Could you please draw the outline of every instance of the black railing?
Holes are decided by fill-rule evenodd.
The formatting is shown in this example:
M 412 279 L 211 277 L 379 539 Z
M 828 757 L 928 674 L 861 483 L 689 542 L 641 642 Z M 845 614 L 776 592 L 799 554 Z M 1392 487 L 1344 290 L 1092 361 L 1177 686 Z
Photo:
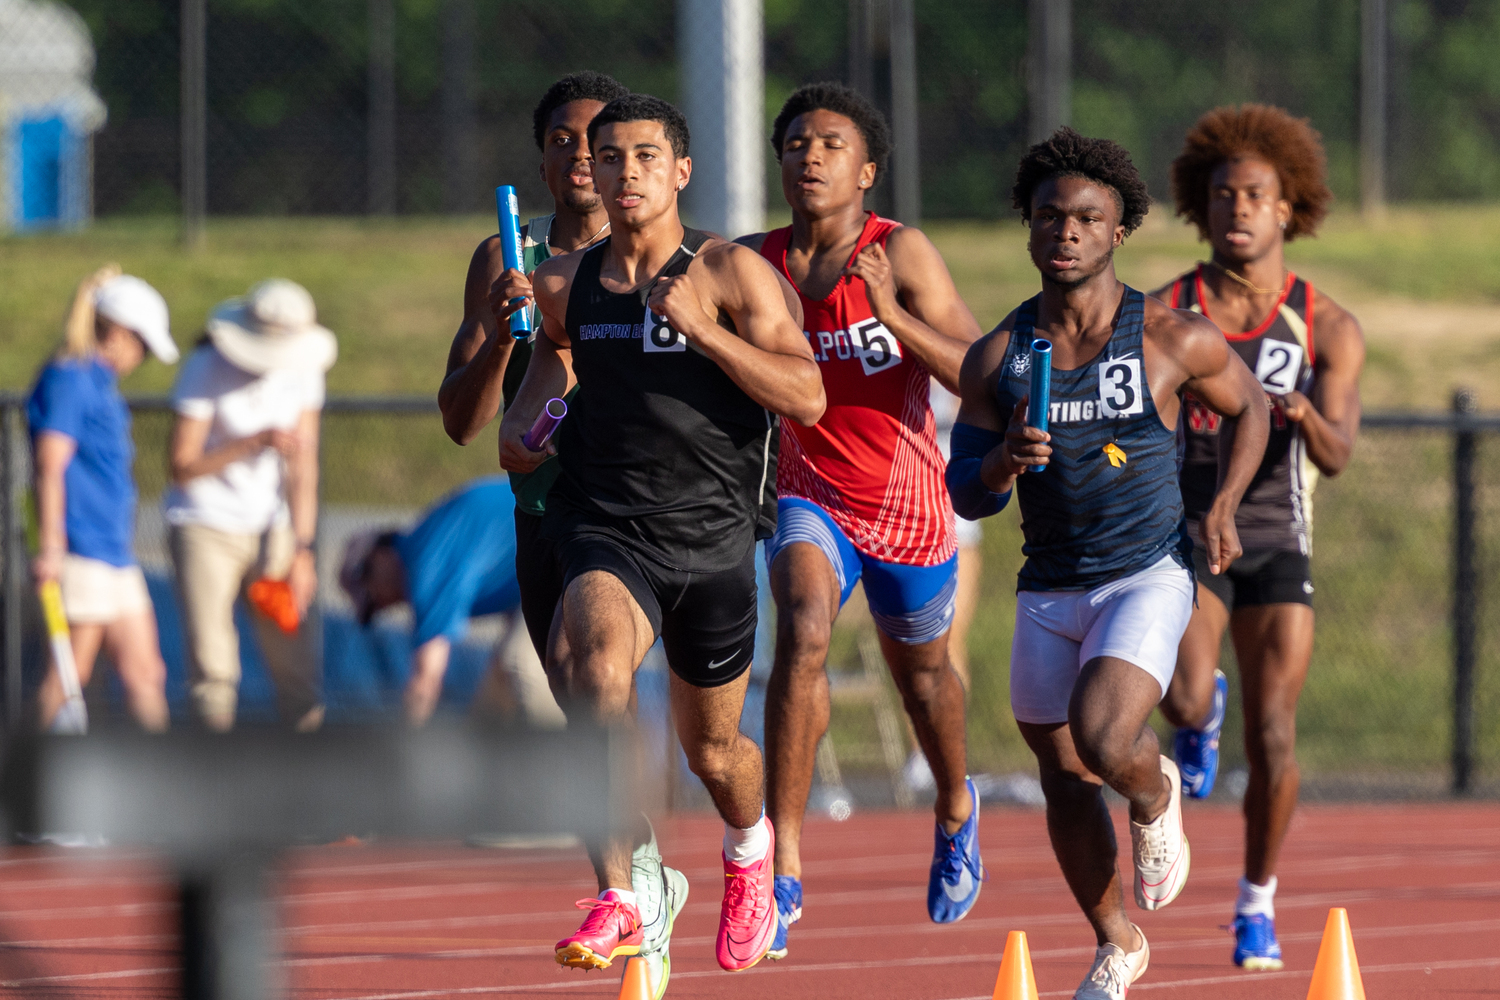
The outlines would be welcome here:
M 1393 508 L 1407 502 L 1443 503 L 1430 492 L 1441 480 L 1440 466 L 1405 466 L 1402 453 L 1430 449 L 1430 444 L 1401 445 L 1404 432 L 1451 437 L 1450 493 L 1452 538 L 1448 579 L 1451 639 L 1451 746 L 1446 754 L 1428 752 L 1438 768 L 1446 755 L 1451 793 L 1464 796 L 1482 785 L 1475 774 L 1493 776 L 1496 760 L 1485 761 L 1489 771 L 1477 767 L 1494 742 L 1488 714 L 1476 716 L 1476 701 L 1489 703 L 1482 659 L 1493 652 L 1493 637 L 1481 625 L 1486 554 L 1481 543 L 1486 526 L 1482 513 L 1488 496 L 1478 485 L 1495 473 L 1482 462 L 1486 436 L 1500 432 L 1500 413 L 1475 413 L 1472 394 L 1457 393 L 1452 411 L 1444 413 L 1375 412 L 1364 415 L 1363 428 L 1371 434 L 1359 444 L 1366 455 L 1380 460 L 1347 471 L 1337 484 L 1345 499 L 1355 492 L 1391 508 L 1398 523 L 1409 512 Z M 38 646 L 22 639 L 34 615 L 23 612 L 29 596 L 24 510 L 30 479 L 29 449 L 25 437 L 24 398 L 14 393 L 0 394 L 0 517 L 4 543 L 0 550 L 0 662 L 6 726 L 12 729 L 23 724 L 23 697 L 38 665 L 22 663 Z M 474 463 L 467 472 L 418 464 L 399 468 L 378 483 L 364 464 L 372 451 L 418 459 L 437 453 L 434 442 L 447 443 L 440 435 L 419 439 L 400 430 L 361 453 L 323 448 L 324 483 L 338 482 L 343 502 L 410 507 L 427 501 L 410 493 L 399 499 L 388 493 L 430 476 L 424 496 L 435 496 L 490 465 L 491 451 L 466 456 Z M 423 415 L 438 415 L 433 397 L 330 397 L 324 413 L 349 419 L 403 418 L 417 420 L 429 432 Z M 1335 638 L 1359 633 L 1371 623 L 1334 612 L 1320 618 L 1319 635 Z M 160 424 L 171 408 L 167 396 L 132 397 L 130 407 Z M 1399 562 L 1377 563 L 1368 586 L 1385 586 L 1383 575 L 1403 572 Z M 1374 531 L 1364 541 L 1373 547 L 1394 544 Z M 1443 519 L 1421 521 L 1423 531 L 1441 532 Z M 1400 655 L 1387 650 L 1374 655 L 1392 660 Z M 1424 728 L 1423 745 L 1436 752 Z M 1421 613 L 1424 626 L 1436 607 Z M 1440 629 L 1427 644 L 1442 641 Z M 1424 726 L 1445 725 L 1430 718 Z M 1431 679 L 1421 682 L 1430 691 Z

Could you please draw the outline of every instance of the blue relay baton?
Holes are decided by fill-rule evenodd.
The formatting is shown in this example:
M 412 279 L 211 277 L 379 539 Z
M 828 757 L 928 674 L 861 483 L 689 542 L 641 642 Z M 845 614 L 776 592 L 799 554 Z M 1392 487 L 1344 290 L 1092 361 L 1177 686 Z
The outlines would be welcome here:
M 1049 424 L 1052 344 L 1048 340 L 1033 338 L 1030 348 L 1030 384 L 1027 417 L 1027 425 L 1047 432 Z M 1029 471 L 1038 472 L 1045 471 L 1046 465 L 1030 466 Z
M 524 272 L 522 252 L 522 239 L 520 231 L 518 197 L 513 185 L 501 185 L 495 192 L 504 268 Z M 508 326 L 513 337 L 518 340 L 528 339 L 532 331 L 530 311 L 524 307 L 511 314 Z M 511 299 L 512 303 L 523 302 L 521 298 Z

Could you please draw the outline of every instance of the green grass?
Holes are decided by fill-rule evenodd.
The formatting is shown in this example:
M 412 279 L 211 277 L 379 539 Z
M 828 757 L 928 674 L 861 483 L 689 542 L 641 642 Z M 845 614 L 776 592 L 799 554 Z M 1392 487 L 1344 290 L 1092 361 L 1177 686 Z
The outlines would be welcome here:
M 64 312 L 77 279 L 111 259 L 149 280 L 167 295 L 179 344 L 190 345 L 212 304 L 275 274 L 303 282 L 315 295 L 323 321 L 339 335 L 341 357 L 328 379 L 333 394 L 435 394 L 459 311 L 468 256 L 493 223 L 478 217 L 397 220 L 225 219 L 212 221 L 202 253 L 183 252 L 172 220 L 110 220 L 79 234 L 0 238 L 0 388 L 23 389 L 56 342 Z M 1367 432 L 1347 474 L 1320 487 L 1317 497 L 1318 640 L 1300 715 L 1301 759 L 1313 774 L 1440 773 L 1447 758 L 1451 708 L 1449 609 L 1450 511 L 1448 442 L 1439 436 Z M 1500 322 L 1492 306 L 1500 296 L 1500 207 L 1399 208 L 1377 227 L 1335 214 L 1319 240 L 1299 241 L 1288 250 L 1292 265 L 1360 316 L 1370 350 L 1364 387 L 1367 408 L 1443 406 L 1453 385 L 1476 384 L 1483 405 L 1500 408 Z M 325 496 L 332 502 L 415 505 L 427 502 L 465 479 L 495 470 L 493 429 L 468 448 L 454 446 L 431 417 L 328 417 L 325 435 Z M 1020 537 L 1014 508 L 986 524 L 983 597 L 970 638 L 974 676 L 969 728 L 974 770 L 1014 770 L 1031 764 L 1008 711 L 1008 664 Z M 928 227 L 976 316 L 988 328 L 1037 288 L 1019 223 L 938 223 Z M 1121 276 L 1138 287 L 1153 288 L 1204 255 L 1192 232 L 1167 220 L 1160 206 L 1117 256 Z M 1500 446 L 1486 442 L 1481 455 L 1482 580 L 1500 579 Z M 1500 675 L 1482 669 L 1477 717 L 1483 774 L 1500 779 Z M 139 480 L 148 498 L 162 488 L 166 417 L 146 414 L 137 422 Z M 877 761 L 869 713 L 839 711 L 835 730 L 849 767 Z M 857 634 L 869 621 L 854 614 L 837 631 L 831 662 L 853 668 Z M 149 362 L 124 385 L 128 393 L 165 392 L 173 370 Z M 1482 617 L 1481 666 L 1500 655 L 1500 613 Z M 1233 711 L 1223 747 L 1229 767 L 1242 760 L 1238 714 Z M 1462 258 L 1447 249 L 1459 226 L 1464 232 Z

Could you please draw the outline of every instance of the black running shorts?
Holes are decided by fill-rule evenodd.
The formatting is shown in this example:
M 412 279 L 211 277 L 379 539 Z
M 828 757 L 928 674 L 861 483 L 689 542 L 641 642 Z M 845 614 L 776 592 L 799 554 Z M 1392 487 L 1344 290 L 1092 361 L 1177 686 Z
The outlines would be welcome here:
M 557 545 L 564 590 L 578 577 L 592 571 L 605 571 L 622 582 L 650 621 L 654 634 L 662 639 L 668 665 L 682 680 L 697 687 L 715 687 L 734 681 L 751 666 L 757 622 L 757 590 L 753 542 L 738 565 L 718 572 L 692 573 L 668 569 L 634 551 L 635 547 L 605 531 L 591 530 L 576 523 Z
M 1311 606 L 1314 587 L 1311 578 L 1309 557 L 1300 553 L 1277 549 L 1250 549 L 1232 563 L 1227 572 L 1217 576 L 1210 574 L 1205 549 L 1200 545 L 1195 545 L 1193 553 L 1197 580 L 1232 611 L 1238 608 L 1290 603 Z
M 563 587 L 554 544 L 541 535 L 542 517 L 524 511 L 518 507 L 514 511 L 516 542 L 516 574 L 520 594 L 522 614 L 531 640 L 541 660 L 545 663 L 552 621 Z

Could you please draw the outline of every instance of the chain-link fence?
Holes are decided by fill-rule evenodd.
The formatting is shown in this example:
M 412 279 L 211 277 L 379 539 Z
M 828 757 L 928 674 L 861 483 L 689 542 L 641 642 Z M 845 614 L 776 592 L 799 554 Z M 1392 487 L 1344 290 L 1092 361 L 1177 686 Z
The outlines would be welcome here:
M 202 95 L 207 211 L 217 214 L 477 211 L 499 180 L 520 185 L 523 201 L 540 205 L 530 111 L 552 79 L 581 67 L 611 72 L 632 88 L 677 100 L 693 82 L 679 79 L 677 3 L 666 0 L 371 0 L 89 0 L 7 0 L 0 15 L 0 100 L 8 145 L 32 151 L 9 159 L 43 171 L 92 171 L 92 203 L 97 214 L 176 212 L 183 206 L 184 106 L 197 107 L 196 54 L 182 28 L 202 14 Z M 917 0 L 913 9 L 921 189 L 928 217 L 995 217 L 1007 213 L 1015 160 L 1037 129 L 1038 114 L 1123 142 L 1141 165 L 1155 197 L 1167 196 L 1167 170 L 1185 128 L 1206 109 L 1225 102 L 1270 101 L 1309 117 L 1327 140 L 1333 188 L 1345 200 L 1360 193 L 1361 141 L 1373 142 L 1393 199 L 1467 199 L 1500 197 L 1500 90 L 1491 53 L 1500 41 L 1500 0 L 1266 0 L 1251 7 L 1172 0 L 1144 3 L 1115 0 Z M 845 79 L 866 87 L 883 103 L 891 101 L 891 0 L 764 3 L 766 121 L 793 87 L 808 80 Z M 1033 20 L 1065 7 L 1049 24 L 1066 37 L 1048 45 Z M 876 202 L 888 210 L 892 186 L 881 185 Z M 1374 37 L 1362 33 L 1362 21 L 1379 24 Z
M 1313 662 L 1298 713 L 1299 756 L 1309 797 L 1400 797 L 1445 795 L 1461 774 L 1472 794 L 1500 793 L 1500 597 L 1490 585 L 1500 564 L 1500 417 L 1369 414 L 1348 470 L 1317 488 L 1314 570 L 1317 628 Z M 493 434 L 463 449 L 446 439 L 430 400 L 331 399 L 324 415 L 319 549 L 325 680 L 334 717 L 393 711 L 410 652 L 399 617 L 370 632 L 356 628 L 335 579 L 345 540 L 357 529 L 409 524 L 423 507 L 460 484 L 495 471 Z M 1020 538 L 1015 511 L 986 521 L 980 603 L 968 640 L 973 678 L 969 714 L 972 770 L 993 775 L 1035 771 L 1009 712 L 1008 667 Z M 840 621 L 829 664 L 848 696 L 838 698 L 826 764 L 866 802 L 902 800 L 893 767 L 912 746 L 879 697 L 884 669 L 868 664 L 873 624 L 854 601 Z M 29 460 L 20 402 L 3 399 L 4 540 L 3 671 L 7 718 L 17 724 L 45 665 L 41 627 L 30 592 L 25 557 Z M 160 508 L 171 414 L 162 400 L 137 400 L 135 406 L 136 472 L 141 491 L 138 549 L 157 607 L 176 709 L 185 715 L 181 645 Z M 456 710 L 473 694 L 493 639 L 481 626 L 455 658 L 447 699 Z M 1237 675 L 1227 642 L 1223 666 L 1231 678 L 1230 712 L 1223 741 L 1224 794 L 1233 795 L 1244 758 Z M 270 688 L 248 643 L 245 701 L 251 711 L 270 712 Z M 642 701 L 659 702 L 665 694 L 665 673 L 642 681 Z M 1462 552 L 1473 561 L 1461 590 L 1456 557 Z M 759 732 L 759 688 L 746 727 Z M 1455 739 L 1455 718 L 1472 719 L 1467 737 Z M 1463 496 L 1470 496 L 1472 514 L 1459 531 Z M 769 668 L 768 649 L 758 651 L 757 676 Z M 1467 687 L 1456 690 L 1456 666 L 1468 671 Z

